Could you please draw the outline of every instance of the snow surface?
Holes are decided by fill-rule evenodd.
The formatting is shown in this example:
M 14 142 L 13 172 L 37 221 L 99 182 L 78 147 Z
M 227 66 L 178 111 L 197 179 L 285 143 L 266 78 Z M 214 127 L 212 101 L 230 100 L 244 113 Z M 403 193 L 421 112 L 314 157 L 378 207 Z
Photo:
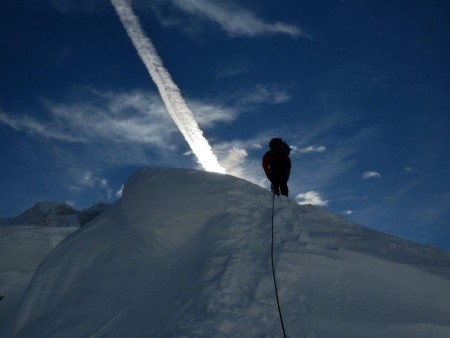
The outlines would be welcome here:
M 5 337 L 282 337 L 273 284 L 270 257 L 272 194 L 258 186 L 230 176 L 183 169 L 143 169 L 134 174 L 125 185 L 122 199 L 94 220 L 76 231 L 49 253 L 35 273 L 16 317 Z M 285 197 L 275 197 L 275 260 L 280 301 L 288 337 L 450 337 L 450 254 L 361 227 L 316 207 L 300 206 Z
M 6 296 L 0 303 L 0 338 L 17 311 L 22 297 L 37 267 L 48 253 L 60 242 L 79 227 L 85 224 L 96 217 L 107 209 L 110 205 L 100 203 L 79 211 L 74 209 L 66 203 L 45 201 L 37 203 L 26 211 L 15 217 L 9 218 L 0 218 L 0 296 Z
M 5 297 L 0 303 L 0 338 L 8 325 L 12 320 L 19 307 L 20 301 L 37 267 L 48 253 L 61 241 L 78 228 L 74 227 L 54 228 L 31 226 L 9 226 L 7 227 L 0 227 L 0 295 Z

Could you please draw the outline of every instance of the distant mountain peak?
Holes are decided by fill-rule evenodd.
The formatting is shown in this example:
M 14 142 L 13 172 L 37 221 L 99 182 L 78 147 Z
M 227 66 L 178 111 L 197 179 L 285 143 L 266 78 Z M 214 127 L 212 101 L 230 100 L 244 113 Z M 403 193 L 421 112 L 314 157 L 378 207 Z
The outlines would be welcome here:
M 23 214 L 32 214 L 38 216 L 45 216 L 51 214 L 62 216 L 66 216 L 74 214 L 78 212 L 68 204 L 64 202 L 46 201 L 41 201 L 43 202 L 38 202 L 31 208 L 25 211 Z
M 31 225 L 51 227 L 78 227 L 85 224 L 99 215 L 111 205 L 104 203 L 99 203 L 95 204 L 89 208 L 81 210 L 76 210 L 66 202 L 48 201 L 42 201 L 37 203 L 16 217 L 0 219 L 0 225 Z

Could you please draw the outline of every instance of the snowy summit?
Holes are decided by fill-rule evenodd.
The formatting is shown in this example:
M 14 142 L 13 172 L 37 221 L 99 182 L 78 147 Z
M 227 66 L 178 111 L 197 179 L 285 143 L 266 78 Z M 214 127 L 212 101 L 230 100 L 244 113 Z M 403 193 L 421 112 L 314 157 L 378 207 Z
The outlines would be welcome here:
M 7 337 L 282 337 L 271 268 L 271 236 L 272 194 L 262 188 L 231 176 L 181 169 L 143 169 L 134 174 L 126 183 L 121 200 L 85 226 L 78 229 L 51 251 L 38 268 L 28 288 L 16 317 L 6 332 Z M 433 248 L 420 245 L 358 226 L 317 207 L 301 206 L 284 197 L 276 197 L 274 220 L 275 232 L 274 259 L 281 309 L 288 337 L 450 337 L 450 254 Z

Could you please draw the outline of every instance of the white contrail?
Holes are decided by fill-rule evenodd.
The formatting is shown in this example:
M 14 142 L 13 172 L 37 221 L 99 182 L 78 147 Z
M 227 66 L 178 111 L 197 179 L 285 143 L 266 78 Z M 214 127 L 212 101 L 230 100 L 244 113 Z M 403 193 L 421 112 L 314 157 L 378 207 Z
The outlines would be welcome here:
M 163 65 L 162 61 L 158 55 L 156 50 L 151 41 L 145 34 L 141 27 L 139 20 L 134 13 L 128 0 L 111 0 L 114 7 L 126 31 L 138 53 L 141 59 L 147 68 L 158 89 L 167 110 L 192 150 L 205 170 L 220 173 L 225 173 L 225 169 L 220 165 L 217 159 L 194 118 L 193 114 L 182 97 L 179 89 L 172 79 L 170 75 Z

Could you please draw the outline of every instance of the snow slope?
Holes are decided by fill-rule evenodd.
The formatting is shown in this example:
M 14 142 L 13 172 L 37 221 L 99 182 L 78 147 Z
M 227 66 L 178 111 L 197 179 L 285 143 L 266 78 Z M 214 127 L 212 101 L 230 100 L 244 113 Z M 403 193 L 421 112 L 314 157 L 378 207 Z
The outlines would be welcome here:
M 109 205 L 100 203 L 79 211 L 74 209 L 66 203 L 56 202 L 39 202 L 18 216 L 10 218 L 0 218 L 0 295 L 5 297 L 0 304 L 0 338 L 16 313 L 23 295 L 37 267 L 46 255 L 60 242 L 79 227 L 85 224 L 96 217 L 109 207 Z
M 5 297 L 0 303 L 0 338 L 13 318 L 18 309 L 22 297 L 37 267 L 48 253 L 61 241 L 78 228 L 72 227 L 55 228 L 31 226 L 10 226 L 6 227 L 0 227 L 0 295 Z
M 133 175 L 126 184 L 120 201 L 86 226 L 79 229 L 51 251 L 39 267 L 28 289 L 16 318 L 7 333 L 8 337 L 281 337 L 282 333 L 277 310 L 270 261 L 272 194 L 257 186 L 230 176 L 183 169 L 144 169 Z M 450 257 L 448 253 L 382 234 L 350 223 L 321 209 L 309 206 L 301 207 L 285 197 L 277 197 L 275 203 L 275 260 L 280 300 L 288 337 L 450 337 Z

